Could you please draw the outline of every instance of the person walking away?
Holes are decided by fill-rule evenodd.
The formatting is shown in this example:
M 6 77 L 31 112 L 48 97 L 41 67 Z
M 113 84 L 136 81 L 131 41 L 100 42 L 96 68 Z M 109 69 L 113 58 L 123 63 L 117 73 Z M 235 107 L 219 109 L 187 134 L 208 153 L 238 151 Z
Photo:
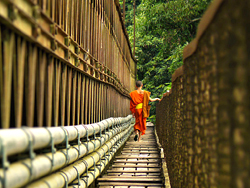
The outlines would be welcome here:
M 134 140 L 137 141 L 137 140 L 140 141 L 141 140 L 141 136 L 145 134 L 146 128 L 146 120 L 149 115 L 150 106 L 148 106 L 148 101 L 153 102 L 158 100 L 159 101 L 161 99 L 157 98 L 151 99 L 150 96 L 151 93 L 147 91 L 142 90 L 143 85 L 141 81 L 136 81 L 136 87 L 137 89 L 131 92 L 130 95 L 131 99 L 130 102 L 130 110 L 135 118 L 136 120 L 134 127 L 135 132 L 135 136 Z

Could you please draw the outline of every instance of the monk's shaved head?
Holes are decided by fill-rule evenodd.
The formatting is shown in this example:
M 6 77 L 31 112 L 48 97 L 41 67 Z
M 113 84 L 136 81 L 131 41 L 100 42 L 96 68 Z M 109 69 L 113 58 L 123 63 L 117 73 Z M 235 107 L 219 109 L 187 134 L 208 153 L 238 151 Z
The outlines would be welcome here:
M 136 81 L 136 87 L 141 87 L 143 85 L 142 81 Z

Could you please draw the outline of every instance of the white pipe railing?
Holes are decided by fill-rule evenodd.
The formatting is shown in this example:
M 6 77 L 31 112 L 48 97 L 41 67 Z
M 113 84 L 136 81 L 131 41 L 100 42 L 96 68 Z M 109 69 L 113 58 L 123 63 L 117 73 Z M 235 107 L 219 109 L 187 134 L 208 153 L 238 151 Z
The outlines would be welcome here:
M 133 126 L 129 126 L 129 128 L 115 136 L 98 150 L 70 165 L 51 175 L 41 179 L 33 183 L 26 186 L 30 188 L 34 187 L 39 188 L 62 187 L 66 187 L 67 185 L 75 180 L 74 184 L 75 183 L 80 184 L 79 186 L 87 187 L 89 185 L 94 181 L 96 177 L 98 177 L 103 170 L 116 152 L 124 143 L 126 141 L 133 130 Z
M 128 116 L 125 118 L 110 118 L 94 124 L 86 125 L 67 126 L 61 127 L 37 128 L 29 128 L 25 127 L 16 129 L 2 129 L 0 132 L 0 151 L 4 150 L 5 154 L 7 156 L 23 152 L 29 150 L 30 146 L 34 150 L 43 148 L 47 147 L 52 144 L 60 144 L 66 141 L 66 140 L 71 141 L 75 140 L 79 138 L 83 138 L 87 136 L 91 136 L 97 133 L 101 132 L 110 127 L 127 122 L 132 116 Z
M 128 132 L 131 126 L 130 121 L 132 117 L 130 116 L 124 118 L 110 118 L 95 124 L 87 125 L 82 125 L 67 127 L 43 128 L 31 128 L 7 130 L 0 130 L 2 164 L 3 168 L 0 169 L 1 182 L 0 187 L 18 187 L 23 186 L 30 182 L 42 177 L 48 174 L 64 167 L 95 151 L 101 147 L 105 147 L 110 139 L 117 134 L 124 135 L 123 132 Z M 30 158 L 16 162 L 8 166 L 7 156 L 14 154 L 19 153 L 30 150 Z M 51 148 L 51 152 L 38 155 L 34 155 L 33 149 L 41 149 L 50 146 Z M 65 148 L 57 151 L 54 147 L 55 144 L 61 144 L 65 142 Z M 68 142 L 76 140 L 77 144 L 70 146 Z M 18 133 L 22 133 L 20 136 L 20 141 L 24 145 L 18 144 Z M 89 140 L 88 136 L 92 136 L 93 135 L 95 139 Z M 81 142 L 82 138 L 86 138 L 86 142 Z M 87 167 L 92 167 L 89 163 Z M 95 137 L 98 132 L 99 136 Z M 107 128 L 109 132 L 105 132 Z M 104 135 L 101 131 L 105 131 Z M 110 126 L 114 129 L 109 129 Z

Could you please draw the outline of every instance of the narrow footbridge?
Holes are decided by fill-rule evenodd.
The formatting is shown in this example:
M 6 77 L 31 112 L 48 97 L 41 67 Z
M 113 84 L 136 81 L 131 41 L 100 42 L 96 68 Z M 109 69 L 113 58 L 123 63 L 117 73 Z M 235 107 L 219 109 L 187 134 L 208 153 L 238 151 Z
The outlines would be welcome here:
M 137 63 L 131 48 L 125 25 L 125 7 L 122 13 L 119 0 L 0 0 L 0 160 L 0 188 L 29 187 L 47 188 L 68 187 L 136 188 L 143 187 L 168 187 L 179 188 L 250 188 L 250 99 L 250 62 L 250 0 L 213 0 L 207 11 L 200 20 L 196 38 L 185 47 L 183 54 L 183 64 L 172 76 L 172 87 L 157 105 L 155 126 L 149 123 L 147 131 L 140 142 L 133 141 L 133 119 L 129 111 L 130 92 L 135 89 L 136 71 Z M 184 30 L 180 27 L 178 32 Z
M 161 149 L 156 140 L 154 125 L 148 122 L 147 127 L 147 133 L 142 138 L 140 142 L 134 142 L 134 134 L 131 135 L 125 145 L 118 154 L 113 161 L 111 166 L 104 175 L 97 179 L 98 183 L 98 187 L 102 188 L 109 187 L 135 187 L 156 187 L 154 188 L 168 187 L 168 175 L 163 173 L 166 172 L 166 168 L 163 163 L 164 159 L 163 153 Z M 167 180 L 167 182 L 164 181 Z

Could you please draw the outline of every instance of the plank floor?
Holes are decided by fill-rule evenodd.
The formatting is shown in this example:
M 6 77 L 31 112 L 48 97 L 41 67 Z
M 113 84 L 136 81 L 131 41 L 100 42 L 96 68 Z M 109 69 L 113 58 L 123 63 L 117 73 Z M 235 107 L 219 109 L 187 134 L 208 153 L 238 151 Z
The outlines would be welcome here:
M 131 135 L 120 154 L 116 156 L 110 169 L 101 177 L 97 179 L 99 188 L 160 188 L 164 187 L 163 180 L 161 165 L 161 156 L 156 142 L 154 133 L 153 126 L 147 126 L 146 134 L 142 136 L 142 140 L 139 142 L 134 142 L 134 134 Z

